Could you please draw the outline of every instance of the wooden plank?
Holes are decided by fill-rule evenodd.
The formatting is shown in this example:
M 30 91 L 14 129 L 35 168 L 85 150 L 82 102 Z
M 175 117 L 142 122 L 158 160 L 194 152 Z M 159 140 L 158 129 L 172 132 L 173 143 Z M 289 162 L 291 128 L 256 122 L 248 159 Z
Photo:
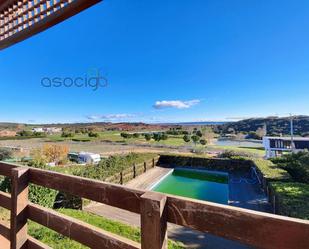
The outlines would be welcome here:
M 103 230 L 76 219 L 70 217 L 56 212 L 52 210 L 45 208 L 39 206 L 34 204 L 29 204 L 28 209 L 29 219 L 53 230 L 59 233 L 83 244 L 91 248 L 96 249 L 136 249 L 140 248 L 140 244 Z
M 48 16 L 41 15 L 41 20 L 30 26 L 24 26 L 24 29 L 16 33 L 9 37 L 0 41 L 0 50 L 8 47 L 14 44 L 22 41 L 49 28 L 53 26 L 86 9 L 97 3 L 103 0 L 76 0 L 71 2 L 62 8 L 52 13 Z
M 265 213 L 223 205 L 203 201 L 193 200 L 188 198 L 176 197 L 169 195 L 167 200 L 168 212 L 168 221 L 173 223 L 200 231 L 210 233 L 222 237 L 242 242 L 260 248 L 279 249 L 292 249 L 307 248 L 309 244 L 309 221 L 297 219 Z
M 8 226 L 2 223 L 0 223 L 0 248 L 3 249 L 9 249 L 10 247 L 10 230 Z
M 6 225 L 2 223 L 0 223 L 0 235 L 4 237 L 6 240 L 10 240 L 10 228 Z
M 141 245 L 142 249 L 167 249 L 167 217 L 166 206 L 165 206 L 167 198 L 166 196 L 160 193 L 152 192 L 147 192 L 141 196 Z
M 141 212 L 140 211 L 140 197 L 145 191 L 136 190 L 128 188 L 114 184 L 73 176 L 50 171 L 43 170 L 34 168 L 30 168 L 30 182 L 49 188 L 51 188 L 78 196 L 95 201 L 120 208 L 137 213 Z
M 44 16 L 45 14 L 49 15 L 50 11 L 55 7 L 60 6 L 61 3 L 59 2 L 58 1 L 57 5 L 53 6 L 49 5 L 45 9 L 40 11 L 40 14 L 38 11 L 36 15 L 29 14 L 27 18 L 23 18 L 25 19 L 19 23 L 19 24 L 15 26 L 15 28 L 19 28 L 24 26 L 27 25 L 32 25 L 33 21 L 43 15 Z M 3 33 L 4 35 L 9 34 L 12 29 L 13 28 L 10 28 Z
M 12 174 L 12 179 L 11 202 L 11 213 L 10 240 L 11 244 L 10 249 L 19 249 L 23 247 L 26 243 L 28 238 L 27 233 L 27 217 L 28 195 L 28 176 L 29 168 L 18 167 L 20 168 L 14 168 L 11 170 Z
M 9 210 L 11 209 L 11 199 L 10 194 L 0 191 L 0 206 Z
M 0 1 L 0 11 L 1 11 L 8 8 L 10 5 L 14 4 L 15 0 L 4 0 Z
M 0 175 L 7 176 L 7 177 L 11 177 L 11 169 L 12 169 L 20 166 L 10 163 L 8 163 L 0 162 Z
M 52 249 L 52 248 L 45 244 L 37 240 L 30 236 L 28 236 L 27 245 L 27 249 Z

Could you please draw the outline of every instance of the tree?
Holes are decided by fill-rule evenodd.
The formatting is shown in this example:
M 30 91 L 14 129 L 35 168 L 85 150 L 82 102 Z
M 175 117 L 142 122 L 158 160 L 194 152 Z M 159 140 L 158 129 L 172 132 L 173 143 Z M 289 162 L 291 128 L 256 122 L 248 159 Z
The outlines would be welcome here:
M 200 142 L 201 145 L 206 145 L 207 143 L 208 142 L 204 139 L 201 139 Z
M 151 140 L 152 136 L 150 133 L 147 133 L 144 135 L 146 140 L 149 141 Z
M 133 136 L 135 138 L 139 138 L 140 136 L 140 134 L 138 133 L 134 133 Z
M 162 137 L 161 133 L 154 133 L 153 135 L 153 139 L 158 142 L 162 139 Z
M 256 134 L 259 138 L 260 140 L 264 135 L 265 137 L 267 132 L 266 129 L 266 124 L 264 124 L 263 127 L 259 127 L 256 131 Z
M 12 154 L 12 151 L 9 150 L 4 148 L 0 148 L 0 161 L 1 161 L 11 158 Z
M 261 138 L 257 133 L 252 131 L 253 132 L 249 132 L 246 137 L 246 139 L 255 139 L 260 140 Z
M 68 146 L 64 145 L 50 144 L 45 144 L 44 146 L 43 144 L 42 153 L 43 157 L 45 157 L 47 162 L 55 162 L 56 164 L 60 164 L 66 161 L 68 152 L 69 152 Z
M 207 143 L 207 144 L 211 144 L 212 142 L 212 141 L 216 135 L 213 130 L 213 128 L 208 126 L 204 126 L 201 130 L 202 130 L 203 136 L 205 139 Z
M 192 135 L 194 136 L 191 136 L 191 139 L 195 145 L 199 142 L 200 138 L 200 137 L 196 135 Z
M 201 131 L 199 130 L 197 130 L 196 133 L 197 136 L 202 137 L 203 135 Z
M 125 132 L 124 132 L 120 134 L 121 136 L 122 137 L 126 139 L 131 138 L 132 138 L 133 135 Z
M 167 140 L 168 139 L 168 135 L 164 133 L 161 135 L 161 139 L 163 140 Z
M 191 139 L 189 135 L 185 135 L 184 134 L 183 139 L 186 143 L 190 142 Z

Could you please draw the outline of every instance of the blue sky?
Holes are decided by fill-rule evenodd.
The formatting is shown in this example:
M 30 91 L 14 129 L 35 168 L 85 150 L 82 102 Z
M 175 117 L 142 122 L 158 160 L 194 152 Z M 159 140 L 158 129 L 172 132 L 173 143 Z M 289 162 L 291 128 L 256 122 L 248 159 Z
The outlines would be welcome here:
M 72 18 L 40 34 L 0 52 L 0 86 L 1 98 L 0 121 L 25 122 L 57 122 L 124 121 L 167 122 L 212 120 L 229 120 L 257 116 L 297 114 L 309 114 L 309 1 L 239 0 L 208 0 L 171 0 L 167 1 L 153 0 L 146 1 L 130 0 L 106 0 Z M 50 79 L 68 77 L 73 78 L 97 75 L 98 71 L 108 82 L 107 87 L 101 87 L 95 91 L 90 87 L 42 87 L 41 80 L 46 77 Z

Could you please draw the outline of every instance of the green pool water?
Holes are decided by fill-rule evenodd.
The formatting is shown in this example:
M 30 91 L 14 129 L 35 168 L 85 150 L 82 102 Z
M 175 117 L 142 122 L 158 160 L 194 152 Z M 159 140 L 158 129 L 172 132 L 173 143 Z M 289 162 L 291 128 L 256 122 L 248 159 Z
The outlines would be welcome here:
M 174 169 L 173 172 L 168 175 L 152 188 L 153 192 L 154 191 L 187 197 L 196 199 L 209 201 L 224 204 L 228 203 L 228 174 L 213 173 L 208 171 L 199 170 L 183 169 Z

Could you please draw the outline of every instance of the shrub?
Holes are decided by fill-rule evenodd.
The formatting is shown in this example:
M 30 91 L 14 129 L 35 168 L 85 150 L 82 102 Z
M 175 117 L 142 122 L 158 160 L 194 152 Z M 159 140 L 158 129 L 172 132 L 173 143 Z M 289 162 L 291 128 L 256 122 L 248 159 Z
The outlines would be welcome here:
M 151 140 L 152 136 L 152 135 L 148 133 L 144 135 L 146 140 L 149 141 Z
M 67 155 L 69 150 L 68 146 L 64 145 L 52 144 L 44 144 L 42 148 L 43 149 L 35 149 L 31 151 L 31 154 L 33 159 L 29 164 L 29 166 L 31 166 L 43 168 L 46 164 L 47 163 L 54 162 L 57 164 L 62 164 L 66 163 L 67 159 Z
M 8 159 L 12 157 L 12 151 L 4 148 L 0 148 L 0 161 L 2 161 Z
M 18 132 L 17 131 L 17 135 L 22 136 L 33 136 L 33 132 L 31 131 L 23 130 Z
M 99 137 L 99 133 L 93 132 L 92 131 L 88 133 L 88 136 L 91 137 Z
M 74 137 L 75 134 L 71 132 L 62 132 L 61 137 Z
M 279 214 L 298 218 L 305 219 L 309 219 L 309 184 L 290 182 L 271 182 L 271 186 L 276 193 L 279 203 L 278 209 Z
M 201 145 L 206 145 L 207 143 L 208 142 L 204 139 L 201 139 L 200 142 Z
M 285 154 L 280 158 L 276 158 L 271 160 L 279 167 L 288 171 L 295 181 L 305 183 L 309 183 L 309 152 L 307 151 L 301 151 L 303 152 Z
M 183 140 L 187 143 L 191 141 L 191 139 L 189 135 L 184 135 L 183 138 Z
M 29 184 L 29 200 L 34 203 L 37 204 L 41 205 L 48 208 L 53 208 L 55 199 L 58 192 L 58 191 L 51 189 L 43 187 L 33 184 Z M 6 192 L 10 192 L 11 190 L 11 181 L 7 176 L 0 184 L 0 190 Z
M 131 138 L 132 138 L 133 135 L 125 132 L 124 132 L 120 134 L 121 136 L 122 137 L 126 139 Z
M 243 151 L 229 150 L 225 150 L 219 154 L 218 155 L 217 157 L 222 158 L 226 158 L 241 157 L 245 157 L 249 158 L 254 157 L 255 154 L 253 153 Z
M 134 133 L 133 136 L 135 138 L 139 138 L 140 136 L 140 134 L 138 133 Z
M 167 140 L 168 139 L 168 135 L 164 133 L 161 135 L 161 139 L 163 140 Z

